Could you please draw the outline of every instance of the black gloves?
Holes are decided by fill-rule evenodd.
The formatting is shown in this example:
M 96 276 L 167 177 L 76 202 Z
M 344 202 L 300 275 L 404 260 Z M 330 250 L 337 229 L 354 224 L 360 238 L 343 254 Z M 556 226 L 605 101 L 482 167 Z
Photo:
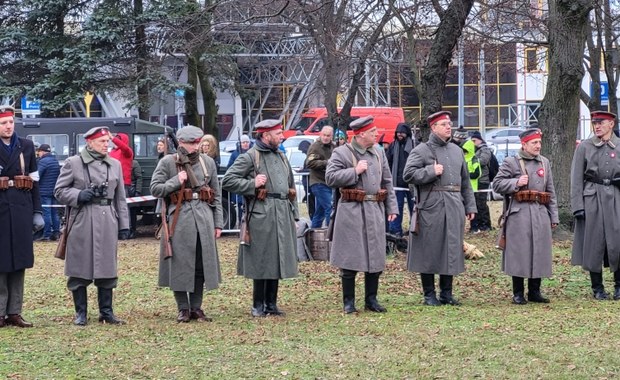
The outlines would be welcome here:
M 120 229 L 118 233 L 118 239 L 121 240 L 125 240 L 129 239 L 129 235 L 130 235 L 129 229 Z
M 78 204 L 85 204 L 90 203 L 95 196 L 94 190 L 92 189 L 83 189 L 85 190 L 81 190 L 78 196 Z
M 575 219 L 580 220 L 585 220 L 585 210 L 578 210 L 573 213 Z

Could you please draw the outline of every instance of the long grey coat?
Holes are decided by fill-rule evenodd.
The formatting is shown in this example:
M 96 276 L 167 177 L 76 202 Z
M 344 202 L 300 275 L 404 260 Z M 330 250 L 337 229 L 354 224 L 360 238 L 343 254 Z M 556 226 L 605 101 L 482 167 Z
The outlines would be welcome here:
M 506 275 L 528 278 L 535 278 L 550 277 L 552 273 L 552 223 L 559 223 L 559 218 L 551 168 L 547 158 L 540 155 L 533 159 L 524 159 L 523 161 L 529 180 L 528 186 L 523 190 L 537 190 L 551 193 L 551 203 L 547 205 L 542 205 L 538 203 L 520 202 L 513 198 L 509 205 L 505 223 L 506 239 L 506 247 L 503 252 L 502 269 Z M 493 183 L 494 192 L 505 195 L 512 195 L 519 190 L 516 185 L 522 171 L 517 157 L 508 157 L 503 162 Z
M 67 247 L 65 263 L 65 275 L 89 280 L 117 278 L 117 246 L 118 230 L 129 228 L 128 214 L 121 166 L 119 161 L 108 156 L 101 160 L 95 160 L 83 150 L 79 155 L 70 157 L 64 162 L 57 180 L 54 193 L 56 198 L 60 203 L 71 207 L 71 218 L 72 227 L 67 237 Z M 91 182 L 97 186 L 103 183 L 108 180 L 107 198 L 112 200 L 111 205 L 105 206 L 94 204 L 78 205 L 78 196 L 81 190 L 88 188 Z
M 362 189 L 368 194 L 375 194 L 381 189 L 386 189 L 388 193 L 387 200 L 381 203 L 375 201 L 355 202 L 345 202 L 339 200 L 335 217 L 330 259 L 331 264 L 342 269 L 374 273 L 383 271 L 385 267 L 386 249 L 386 232 L 385 223 L 387 214 L 398 214 L 398 209 L 392 183 L 392 177 L 384 151 L 375 148 L 363 149 L 353 139 L 352 143 L 335 148 L 328 162 L 326 170 L 326 184 L 333 188 L 349 188 Z M 358 162 L 365 159 L 368 163 L 368 169 L 359 176 L 355 173 L 354 154 Z
M 613 185 L 607 186 L 590 182 L 585 180 L 585 175 L 589 174 L 601 179 L 611 179 L 620 177 L 620 139 L 612 134 L 611 142 L 615 147 L 605 144 L 595 137 L 581 142 L 577 148 L 573 158 L 571 176 L 571 211 L 585 210 L 585 221 L 576 219 L 572 253 L 572 265 L 581 265 L 584 270 L 596 272 L 602 272 L 605 251 L 607 251 L 610 270 L 613 272 L 619 269 L 620 257 L 620 188 Z
M 164 260 L 165 247 L 163 236 L 160 246 L 159 277 L 158 285 L 168 287 L 174 291 L 194 292 L 197 243 L 199 239 L 202 255 L 203 271 L 206 290 L 216 289 L 221 281 L 220 263 L 215 238 L 215 228 L 223 228 L 223 218 L 221 200 L 221 190 L 218 182 L 216 165 L 213 159 L 206 155 L 201 154 L 207 172 L 206 179 L 200 161 L 193 165 L 193 172 L 200 184 L 206 183 L 215 191 L 216 197 L 213 206 L 204 201 L 196 200 L 186 201 L 181 204 L 176 225 L 172 235 L 171 243 L 173 256 Z M 167 155 L 160 160 L 153 174 L 150 187 L 151 194 L 168 202 L 168 226 L 172 227 L 173 215 L 177 205 L 170 202 L 169 195 L 181 189 L 176 163 L 177 155 Z
M 227 171 L 222 181 L 222 188 L 230 193 L 234 193 L 253 198 L 245 205 L 251 213 L 249 228 L 252 240 L 249 246 L 240 244 L 239 248 L 237 273 L 251 279 L 279 279 L 297 277 L 298 269 L 297 261 L 296 226 L 295 222 L 298 218 L 297 202 L 284 199 L 268 198 L 264 201 L 254 201 L 255 187 L 254 183 L 256 154 L 258 150 L 258 173 L 267 175 L 266 189 L 270 193 L 287 194 L 290 186 L 294 186 L 292 182 L 292 171 L 285 156 L 279 152 L 261 148 L 256 145 L 247 152 L 240 154 L 233 164 Z
M 445 141 L 431 133 L 428 142 L 416 146 L 409 155 L 403 174 L 404 181 L 419 186 L 418 204 L 419 222 L 419 234 L 410 233 L 407 264 L 408 271 L 432 274 L 454 275 L 462 273 L 465 269 L 464 264 L 463 243 L 466 214 L 477 212 L 475 201 L 463 152 L 458 145 Z M 432 191 L 433 186 L 447 186 L 449 185 L 461 186 L 461 192 Z M 434 163 L 443 164 L 443 174 L 439 177 L 435 176 Z

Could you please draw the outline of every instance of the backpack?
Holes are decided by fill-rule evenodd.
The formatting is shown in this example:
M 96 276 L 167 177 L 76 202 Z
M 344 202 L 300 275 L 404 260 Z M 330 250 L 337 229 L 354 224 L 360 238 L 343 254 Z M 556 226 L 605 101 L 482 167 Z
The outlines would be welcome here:
M 491 152 L 491 157 L 489 163 L 489 183 L 493 182 L 494 179 L 498 172 L 499 168 L 499 164 L 497 159 L 495 155 Z

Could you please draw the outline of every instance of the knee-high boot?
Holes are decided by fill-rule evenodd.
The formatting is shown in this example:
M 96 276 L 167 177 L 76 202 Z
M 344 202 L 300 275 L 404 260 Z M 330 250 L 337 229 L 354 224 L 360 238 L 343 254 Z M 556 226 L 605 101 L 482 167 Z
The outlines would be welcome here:
M 256 280 L 256 278 L 253 282 L 253 303 L 251 311 L 251 315 L 254 317 L 266 317 L 265 310 L 265 289 L 266 283 L 265 285 L 266 280 Z
M 87 288 L 83 286 L 78 288 L 72 292 L 76 315 L 75 313 L 75 318 L 72 324 L 79 326 L 85 326 L 87 323 Z
M 524 296 L 524 278 L 522 277 L 512 276 L 512 283 L 513 293 L 512 304 L 523 305 L 527 304 L 527 301 Z
M 598 300 L 609 300 L 609 295 L 604 289 L 603 280 L 603 276 L 602 272 L 590 272 L 591 285 L 594 298 Z
M 620 300 L 620 269 L 614 272 L 614 292 L 613 299 L 616 300 Z
M 440 275 L 439 278 L 440 295 L 439 299 L 440 303 L 446 305 L 459 306 L 460 302 L 454 298 L 452 294 L 453 284 L 453 275 Z
M 442 306 L 441 302 L 437 299 L 435 289 L 434 274 L 420 273 L 421 279 L 424 296 L 424 304 L 430 306 Z
M 343 307 L 344 313 L 349 314 L 357 312 L 357 310 L 355 307 L 355 283 L 356 271 L 341 269 L 342 288 L 343 302 Z
M 265 293 L 265 313 L 268 315 L 272 315 L 281 316 L 286 314 L 277 307 L 277 300 L 279 283 L 279 279 L 272 279 L 266 280 Z
M 377 297 L 378 290 L 379 284 L 379 278 L 382 272 L 372 273 L 365 272 L 365 309 L 374 312 L 387 312 L 386 308 L 379 304 Z
M 98 287 L 98 291 L 99 317 L 99 322 L 117 325 L 126 323 L 119 319 L 114 315 L 112 306 L 113 296 L 113 289 L 107 289 Z
M 536 303 L 549 303 L 550 301 L 549 299 L 543 296 L 540 290 L 541 284 L 541 278 L 529 278 L 528 281 L 528 301 Z

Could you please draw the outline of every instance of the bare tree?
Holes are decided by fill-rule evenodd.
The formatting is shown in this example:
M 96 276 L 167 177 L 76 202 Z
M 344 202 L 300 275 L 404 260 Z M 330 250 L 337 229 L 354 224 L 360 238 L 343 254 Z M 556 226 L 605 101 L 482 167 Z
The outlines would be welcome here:
M 547 137 L 543 140 L 544 148 L 553 164 L 555 187 L 559 206 L 566 218 L 570 204 L 570 168 L 573 154 L 566 154 L 574 151 L 576 134 L 579 118 L 579 95 L 584 72 L 582 61 L 585 45 L 589 13 L 593 6 L 592 1 L 588 0 L 554 0 L 549 2 L 549 72 L 547 90 L 540 109 L 539 123 L 544 127 Z

